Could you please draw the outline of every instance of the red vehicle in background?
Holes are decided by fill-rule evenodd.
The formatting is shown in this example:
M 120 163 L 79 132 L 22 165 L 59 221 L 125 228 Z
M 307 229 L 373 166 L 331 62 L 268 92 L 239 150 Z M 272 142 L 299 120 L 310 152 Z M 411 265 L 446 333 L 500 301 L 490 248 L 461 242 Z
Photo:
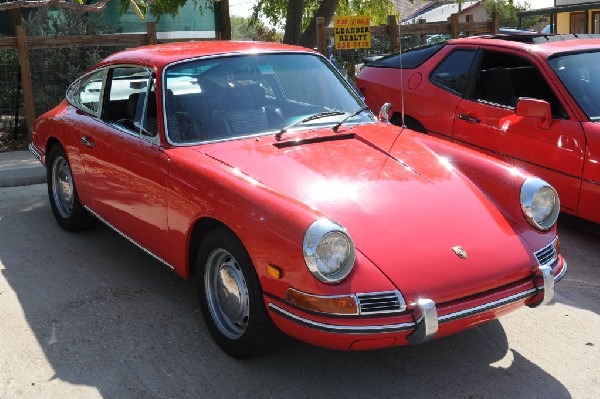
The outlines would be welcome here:
M 555 282 L 563 277 L 568 267 L 561 255 L 556 225 L 560 206 L 556 191 L 547 182 L 458 146 L 402 128 L 378 120 L 327 60 L 318 53 L 302 48 L 268 43 L 190 42 L 137 48 L 111 55 L 69 86 L 65 101 L 35 121 L 31 150 L 46 165 L 50 206 L 59 225 L 70 232 L 88 227 L 91 219 L 97 218 L 185 278 L 196 277 L 201 309 L 209 332 L 225 352 L 237 357 L 257 355 L 274 347 L 280 330 L 309 343 L 337 349 L 360 350 L 421 343 L 470 328 L 523 306 L 535 307 L 552 300 Z
M 357 78 L 357 86 L 372 109 L 379 109 L 384 102 L 393 103 L 392 123 L 401 124 L 401 102 L 404 95 L 405 125 L 414 130 L 433 135 L 476 149 L 543 178 L 552 184 L 559 193 L 562 211 L 600 224 L 600 38 L 567 36 L 521 35 L 487 36 L 451 40 L 446 44 L 434 45 L 388 56 L 367 64 Z

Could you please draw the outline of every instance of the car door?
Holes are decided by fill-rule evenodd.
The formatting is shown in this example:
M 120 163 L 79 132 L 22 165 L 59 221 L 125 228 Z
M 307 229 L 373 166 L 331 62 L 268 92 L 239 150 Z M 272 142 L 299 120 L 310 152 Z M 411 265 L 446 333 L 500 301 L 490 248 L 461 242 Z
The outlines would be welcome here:
M 453 122 L 455 108 L 460 102 L 468 84 L 467 78 L 476 54 L 477 47 L 456 48 L 453 46 L 447 46 L 451 51 L 429 72 L 429 79 L 432 85 L 421 85 L 414 90 L 406 91 L 410 94 L 406 103 L 407 116 L 416 118 L 425 128 L 427 133 L 441 136 L 448 139 L 452 136 Z M 410 90 L 410 83 L 415 75 L 406 74 L 410 75 L 407 86 Z M 427 67 L 422 72 L 427 73 Z
M 131 66 L 119 66 L 109 70 L 106 82 L 100 117 L 95 128 L 83 133 L 81 138 L 82 150 L 85 155 L 87 180 L 93 192 L 93 210 L 96 214 L 142 247 L 161 259 L 168 259 L 166 194 L 169 160 L 159 144 L 156 119 L 156 96 L 154 91 L 152 71 L 141 67 Z
M 507 51 L 499 51 L 482 46 L 478 54 L 472 76 L 475 83 L 471 90 L 457 106 L 453 126 L 453 138 L 455 142 L 472 145 L 478 149 L 538 176 L 552 184 L 558 190 L 563 210 L 577 212 L 585 148 L 585 140 L 581 125 L 571 113 L 563 106 L 564 102 L 556 95 L 555 85 L 548 83 L 535 59 L 528 56 Z M 550 126 L 546 126 L 536 117 L 518 116 L 515 111 L 517 100 L 523 97 L 540 99 L 549 102 L 553 113 Z

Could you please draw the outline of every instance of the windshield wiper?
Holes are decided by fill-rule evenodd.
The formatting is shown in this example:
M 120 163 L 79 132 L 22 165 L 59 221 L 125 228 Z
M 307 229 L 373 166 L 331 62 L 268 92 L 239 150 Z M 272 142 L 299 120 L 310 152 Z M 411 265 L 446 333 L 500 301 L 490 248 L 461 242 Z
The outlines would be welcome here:
M 331 129 L 335 132 L 337 132 L 340 126 L 348 120 L 352 118 L 365 111 L 366 111 L 370 110 L 368 106 L 363 106 L 358 109 L 341 120 L 335 125 Z
M 327 117 L 332 116 L 343 115 L 346 113 L 342 111 L 328 111 L 326 112 L 322 112 L 311 115 L 302 119 L 282 128 L 274 137 L 279 141 L 280 141 L 283 134 L 287 132 L 288 129 L 306 122 Z

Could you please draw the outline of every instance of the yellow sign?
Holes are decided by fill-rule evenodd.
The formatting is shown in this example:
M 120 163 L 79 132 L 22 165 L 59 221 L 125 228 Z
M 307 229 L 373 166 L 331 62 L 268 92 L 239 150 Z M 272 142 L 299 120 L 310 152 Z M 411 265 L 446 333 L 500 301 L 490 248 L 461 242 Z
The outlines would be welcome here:
M 340 16 L 334 18 L 335 45 L 335 49 L 348 49 L 371 48 L 370 16 Z

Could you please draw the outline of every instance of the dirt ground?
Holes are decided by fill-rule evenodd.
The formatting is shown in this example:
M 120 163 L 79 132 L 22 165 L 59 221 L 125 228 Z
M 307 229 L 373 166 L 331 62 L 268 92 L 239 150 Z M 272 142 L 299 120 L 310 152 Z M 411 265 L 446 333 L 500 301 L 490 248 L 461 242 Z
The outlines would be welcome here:
M 14 133 L 11 128 L 10 132 L 0 129 L 0 153 L 3 152 L 23 150 L 26 150 L 28 146 L 28 139 L 26 135 L 22 132 L 18 132 L 18 136 L 16 140 L 14 138 Z

